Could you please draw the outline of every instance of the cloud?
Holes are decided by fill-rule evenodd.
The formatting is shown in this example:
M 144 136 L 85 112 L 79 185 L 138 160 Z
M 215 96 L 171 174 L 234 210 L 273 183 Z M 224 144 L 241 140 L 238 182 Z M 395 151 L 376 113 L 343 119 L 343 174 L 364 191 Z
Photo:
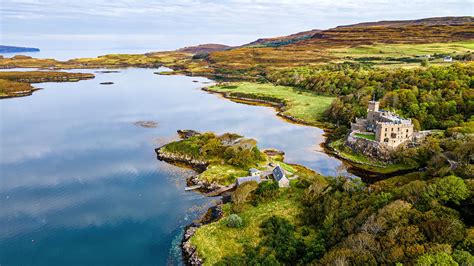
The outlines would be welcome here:
M 51 47 L 53 41 L 60 46 L 62 41 L 57 39 L 62 36 L 67 39 L 74 38 L 78 41 L 77 46 L 91 45 L 107 47 L 111 38 L 114 44 L 117 40 L 109 35 L 119 36 L 119 42 L 131 46 L 145 43 L 150 46 L 167 48 L 216 41 L 234 45 L 250 41 L 260 37 L 278 36 L 316 28 L 329 28 L 339 25 L 367 21 L 394 19 L 411 19 L 438 16 L 470 15 L 473 10 L 465 7 L 474 4 L 474 0 L 450 0 L 446 1 L 406 0 L 397 1 L 379 0 L 342 0 L 338 1 L 322 0 L 195 0 L 140 0 L 136 1 L 124 0 L 111 1 L 99 0 L 70 1 L 64 0 L 3 0 L 0 9 L 2 38 L 1 42 L 26 42 L 21 36 L 31 36 L 31 42 Z M 161 40 L 161 36 L 166 36 L 166 40 Z M 126 36 L 137 36 L 130 39 Z

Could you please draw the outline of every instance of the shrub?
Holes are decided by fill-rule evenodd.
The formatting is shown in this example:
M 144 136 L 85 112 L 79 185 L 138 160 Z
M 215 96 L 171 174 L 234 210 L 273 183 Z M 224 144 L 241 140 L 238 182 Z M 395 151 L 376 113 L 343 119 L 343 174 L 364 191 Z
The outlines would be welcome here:
M 459 250 L 455 250 L 452 256 L 456 262 L 457 262 L 461 265 L 474 265 L 474 256 L 470 253 L 467 251 Z
M 232 195 L 232 211 L 238 213 L 244 210 L 249 200 L 249 197 L 253 191 L 257 188 L 258 184 L 254 181 L 250 181 L 252 182 L 247 182 L 237 187 L 237 188 Z
M 243 222 L 241 217 L 236 214 L 231 214 L 226 220 L 225 222 L 227 227 L 232 228 L 239 228 L 243 226 Z
M 271 181 L 267 181 L 269 182 L 261 182 L 258 186 L 258 187 L 254 192 L 255 197 L 255 201 L 256 203 L 261 202 L 268 200 L 273 199 L 277 197 L 279 193 L 279 188 L 278 183 Z

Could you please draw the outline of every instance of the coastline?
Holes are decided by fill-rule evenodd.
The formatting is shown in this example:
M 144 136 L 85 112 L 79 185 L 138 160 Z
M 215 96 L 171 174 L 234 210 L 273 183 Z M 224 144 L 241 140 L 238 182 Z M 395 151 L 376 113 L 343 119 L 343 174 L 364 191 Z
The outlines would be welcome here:
M 204 87 L 200 89 L 212 94 L 216 94 L 221 96 L 226 99 L 239 103 L 258 106 L 272 107 L 276 109 L 277 113 L 277 116 L 288 122 L 296 124 L 317 127 L 321 128 L 324 130 L 328 128 L 326 123 L 322 122 L 310 122 L 282 113 L 286 107 L 286 103 L 277 99 L 273 99 L 274 101 L 264 99 L 256 97 L 256 98 L 245 97 L 235 96 L 228 92 L 222 92 L 213 90 L 208 87 Z
M 403 170 L 398 170 L 385 173 L 381 171 L 372 170 L 362 167 L 365 166 L 370 166 L 378 168 L 383 168 L 378 165 L 353 161 L 343 156 L 336 150 L 329 145 L 333 142 L 327 135 L 331 134 L 332 129 L 330 124 L 322 122 L 309 122 L 283 113 L 286 107 L 285 102 L 278 99 L 273 99 L 273 101 L 256 97 L 254 98 L 232 95 L 231 93 L 212 90 L 210 87 L 203 87 L 202 90 L 210 93 L 219 95 L 226 99 L 239 103 L 260 106 L 272 107 L 276 109 L 277 113 L 277 116 L 288 122 L 303 125 L 321 128 L 324 132 L 325 140 L 319 145 L 324 149 L 325 153 L 338 159 L 348 166 L 348 171 L 353 174 L 362 178 L 364 182 L 370 183 L 398 175 L 405 174 L 418 171 L 416 168 Z
M 163 146 L 156 149 L 155 150 L 158 160 L 163 161 L 176 166 L 181 167 L 189 168 L 195 171 L 200 174 L 206 170 L 209 164 L 208 162 L 194 159 L 189 156 L 167 152 L 163 151 Z M 186 179 L 187 186 L 199 186 L 198 191 L 208 197 L 213 196 L 218 196 L 227 191 L 221 191 L 227 187 L 216 183 L 212 183 L 201 180 L 196 175 L 192 175 Z

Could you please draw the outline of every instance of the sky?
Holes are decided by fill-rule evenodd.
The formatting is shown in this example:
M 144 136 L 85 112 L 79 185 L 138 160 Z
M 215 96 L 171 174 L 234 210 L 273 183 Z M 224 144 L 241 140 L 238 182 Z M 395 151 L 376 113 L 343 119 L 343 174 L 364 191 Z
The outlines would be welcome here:
M 465 16 L 474 14 L 474 0 L 341 0 L 112 0 L 0 0 L 0 44 L 35 47 L 43 49 L 131 49 L 168 50 L 191 45 L 206 43 L 220 43 L 230 45 L 239 45 L 250 42 L 258 38 L 280 36 L 312 29 L 326 29 L 340 25 L 371 21 L 386 20 L 413 19 L 441 16 Z

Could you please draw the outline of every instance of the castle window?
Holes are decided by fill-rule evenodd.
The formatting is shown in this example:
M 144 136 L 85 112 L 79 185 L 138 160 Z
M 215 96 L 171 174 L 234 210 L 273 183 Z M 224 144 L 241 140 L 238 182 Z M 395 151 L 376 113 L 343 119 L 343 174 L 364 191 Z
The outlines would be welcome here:
M 385 131 L 387 131 L 387 128 L 385 128 Z
M 400 131 L 400 128 L 397 128 L 397 131 Z
M 387 137 L 387 133 L 385 133 L 385 137 Z
M 386 138 L 385 137 L 384 142 L 388 143 L 390 141 L 388 140 L 390 139 Z
M 391 138 L 397 138 L 397 134 L 393 133 L 391 134 Z
M 406 129 L 407 134 L 409 131 L 409 129 Z
M 393 127 L 392 129 L 391 127 L 391 131 L 394 131 Z
M 408 138 L 408 134 L 407 133 L 406 138 Z

